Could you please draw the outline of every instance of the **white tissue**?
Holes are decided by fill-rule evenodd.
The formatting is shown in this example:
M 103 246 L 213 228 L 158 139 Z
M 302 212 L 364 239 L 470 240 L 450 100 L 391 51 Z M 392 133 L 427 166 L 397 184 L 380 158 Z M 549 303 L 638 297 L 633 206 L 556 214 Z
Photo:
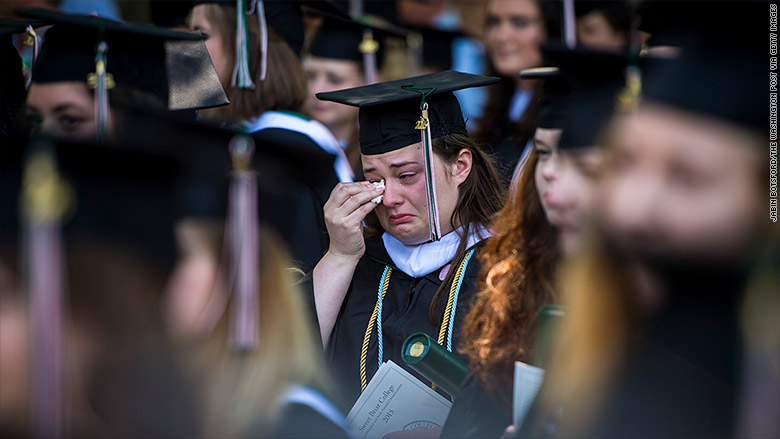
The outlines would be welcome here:
M 383 179 L 378 182 L 372 182 L 375 188 L 380 188 L 384 189 L 385 187 L 385 180 Z M 378 204 L 382 202 L 383 200 L 384 194 L 372 199 L 371 202 L 374 203 Z

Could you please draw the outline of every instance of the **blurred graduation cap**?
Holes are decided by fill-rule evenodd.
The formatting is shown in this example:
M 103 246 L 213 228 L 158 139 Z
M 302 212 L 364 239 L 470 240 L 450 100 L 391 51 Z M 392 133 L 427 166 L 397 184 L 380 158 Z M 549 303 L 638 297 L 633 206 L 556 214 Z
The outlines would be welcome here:
M 626 83 L 626 70 L 629 58 L 627 53 L 580 48 L 568 49 L 556 44 L 546 44 L 542 49 L 545 60 L 557 69 L 549 69 L 549 78 L 545 79 L 543 103 L 539 126 L 553 128 L 559 128 L 563 130 L 558 146 L 561 150 L 594 146 L 603 125 L 616 110 L 620 93 L 624 91 Z
M 565 98 L 570 91 L 570 86 L 561 73 L 559 67 L 539 67 L 522 70 L 519 75 L 522 79 L 541 79 L 543 82 L 539 105 L 539 112 L 537 118 L 537 127 L 547 129 L 562 129 L 565 112 Z
M 3 93 L 0 97 L 0 136 L 9 136 L 19 134 L 23 124 L 24 105 L 26 98 L 26 92 L 25 79 L 23 73 L 23 62 L 13 43 L 13 39 L 15 35 L 27 32 L 28 23 L 19 21 L 5 20 L 0 20 L 0 58 L 2 62 L 0 66 L 0 89 Z
M 40 55 L 33 68 L 33 81 L 41 83 L 68 81 L 82 81 L 99 90 L 103 81 L 96 80 L 101 71 L 98 66 L 100 58 L 104 67 L 107 87 L 118 86 L 138 89 L 155 96 L 169 111 L 184 110 L 193 110 L 220 106 L 229 103 L 208 55 L 203 36 L 197 33 L 173 31 L 149 25 L 141 25 L 119 22 L 95 16 L 71 15 L 43 9 L 28 9 L 19 11 L 21 15 L 45 21 L 54 25 L 47 33 Z
M 769 123 L 769 115 L 766 110 L 770 102 L 765 79 L 767 70 L 766 55 L 762 49 L 765 38 L 758 38 L 752 42 L 741 42 L 714 44 L 709 40 L 691 44 L 683 50 L 676 60 L 661 64 L 645 75 L 642 100 L 657 102 L 716 119 L 763 135 Z M 760 22 L 761 15 L 758 15 L 753 23 Z
M 382 60 L 382 41 L 388 36 L 405 38 L 409 31 L 370 16 L 362 16 L 350 21 L 338 16 L 312 10 L 306 12 L 311 15 L 324 17 L 322 23 L 312 37 L 308 50 L 310 55 L 316 57 L 361 62 L 363 66 L 364 78 L 367 85 L 377 82 L 377 70 L 381 67 L 378 60 Z
M 269 27 L 286 42 L 295 53 L 300 55 L 303 49 L 305 39 L 302 7 L 305 6 L 348 19 L 347 13 L 329 0 L 293 0 L 287 1 L 273 0 L 194 0 L 194 6 L 201 4 L 214 4 L 234 8 L 236 15 L 236 59 L 234 68 L 232 84 L 240 88 L 248 88 L 253 89 L 255 85 L 251 77 L 249 46 L 248 16 L 256 16 L 259 23 L 261 60 L 260 81 L 264 80 L 267 72 L 267 64 L 268 30 Z
M 432 241 L 438 240 L 441 235 L 435 194 L 432 139 L 453 133 L 466 135 L 467 131 L 458 100 L 452 92 L 462 89 L 487 85 L 499 82 L 498 78 L 463 73 L 450 70 L 442 72 L 337 91 L 316 94 L 318 99 L 359 107 L 359 137 L 362 153 L 366 155 L 376 155 L 400 149 L 418 142 L 422 144 L 428 200 L 429 220 Z

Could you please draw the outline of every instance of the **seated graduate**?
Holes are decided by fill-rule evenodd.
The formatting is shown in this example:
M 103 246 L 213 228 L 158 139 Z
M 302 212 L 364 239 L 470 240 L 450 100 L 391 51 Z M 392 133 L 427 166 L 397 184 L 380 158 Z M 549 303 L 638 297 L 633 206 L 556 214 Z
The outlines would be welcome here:
M 456 324 L 470 306 L 478 265 L 471 258 L 482 240 L 488 236 L 493 217 L 502 205 L 503 195 L 498 175 L 486 155 L 468 139 L 459 104 L 451 91 L 495 82 L 494 78 L 447 71 L 439 73 L 323 94 L 317 97 L 360 107 L 360 136 L 364 176 L 369 181 L 338 185 L 324 208 L 332 244 L 313 272 L 313 286 L 322 339 L 327 348 L 331 365 L 337 373 L 346 404 L 354 402 L 378 368 L 386 359 L 401 364 L 401 347 L 407 337 L 416 332 L 426 332 L 453 352 L 461 344 Z M 363 220 L 380 224 L 375 234 L 364 237 Z
M 316 169 L 327 172 L 333 157 L 324 152 L 298 157 L 294 148 L 274 149 L 274 145 L 254 145 L 251 137 L 201 123 L 161 122 L 157 119 L 144 121 L 145 134 L 154 133 L 152 144 L 163 150 L 169 139 L 177 139 L 188 148 L 178 148 L 189 157 L 188 172 L 180 182 L 180 212 L 190 219 L 208 214 L 225 230 L 224 250 L 216 254 L 216 261 L 204 260 L 203 250 L 185 248 L 198 243 L 190 239 L 179 240 L 181 254 L 169 279 L 164 302 L 168 327 L 182 347 L 187 371 L 198 381 L 199 399 L 203 412 L 203 437 L 349 437 L 342 415 L 325 396 L 330 389 L 318 336 L 306 298 L 293 284 L 295 271 L 284 243 L 279 237 L 277 224 L 261 225 L 257 214 L 268 206 L 257 206 L 257 192 L 282 191 L 289 182 L 319 177 Z M 203 185 L 225 188 L 221 194 L 201 191 Z M 233 170 L 222 154 L 227 148 L 233 155 Z M 253 154 L 262 167 L 249 167 Z M 135 124 L 144 119 L 144 115 L 134 115 Z M 210 200 L 221 196 L 221 203 Z M 188 230 L 176 227 L 179 234 Z M 229 189 L 225 183 L 231 174 Z
M 612 115 L 614 100 L 623 87 L 626 57 L 619 53 L 581 49 L 571 50 L 549 44 L 543 47 L 543 52 L 551 67 L 524 70 L 520 76 L 544 78 L 542 98 L 533 154 L 520 176 L 513 203 L 501 211 L 495 225 L 496 234 L 488 240 L 480 256 L 483 265 L 481 289 L 464 325 L 464 352 L 469 358 L 474 379 L 463 384 L 470 390 L 457 399 L 441 437 L 499 437 L 512 421 L 512 389 L 514 362 L 521 361 L 544 368 L 543 346 L 536 347 L 539 306 L 559 302 L 555 278 L 560 257 L 574 254 L 581 245 L 588 228 L 590 208 L 597 175 L 602 162 L 598 138 L 601 128 Z
M 218 121 L 238 130 L 252 134 L 259 144 L 294 145 L 303 154 L 325 151 L 335 156 L 343 156 L 343 151 L 335 138 L 324 125 L 299 113 L 307 97 L 307 84 L 300 57 L 304 41 L 301 2 L 296 1 L 252 2 L 225 0 L 198 0 L 192 10 L 190 27 L 208 35 L 207 46 L 223 87 L 231 102 L 225 107 L 198 112 L 202 119 Z M 291 252 L 294 261 L 304 272 L 310 272 L 328 248 L 328 237 L 322 210 L 330 192 L 339 181 L 353 181 L 349 167 L 340 160 L 331 167 L 330 172 L 314 182 L 299 186 L 285 197 L 263 194 L 258 204 L 276 207 L 263 212 L 269 221 L 282 226 L 280 230 Z M 311 6 L 339 13 L 329 2 L 312 2 Z M 237 44 L 247 50 L 236 50 Z
M 358 134 L 358 109 L 332 102 L 323 101 L 316 98 L 317 93 L 326 92 L 376 83 L 382 69 L 384 37 L 389 34 L 405 36 L 402 29 L 371 22 L 368 16 L 363 20 L 348 21 L 335 16 L 325 15 L 315 33 L 311 36 L 307 52 L 304 56 L 303 61 L 308 83 L 308 93 L 304 106 L 304 113 L 325 125 L 334 135 L 343 149 L 349 166 L 353 167 L 354 175 L 359 175 L 361 171 L 360 152 Z
M 749 268 L 761 255 L 762 246 L 776 245 L 776 233 L 766 209 L 768 168 L 765 96 L 762 86 L 764 55 L 757 49 L 763 36 L 754 24 L 765 10 L 762 2 L 726 2 L 713 5 L 726 13 L 709 15 L 678 59 L 646 73 L 639 109 L 616 122 L 610 141 L 595 210 L 600 241 L 588 246 L 567 268 L 561 283 L 571 312 L 562 330 L 558 355 L 549 371 L 536 414 L 521 431 L 523 437 L 731 437 L 736 433 L 740 359 L 744 354 L 738 319 Z M 719 22 L 737 31 L 715 35 L 707 29 L 719 29 Z M 765 375 L 764 387 L 778 390 L 777 380 Z M 642 266 L 646 283 L 629 269 Z M 753 407 L 761 413 L 768 407 L 759 405 Z M 740 84 L 739 90 L 721 84 Z
M 228 104 L 227 98 L 221 88 L 201 35 L 187 32 L 178 32 L 152 26 L 123 23 L 96 16 L 71 15 L 43 9 L 28 9 L 19 12 L 28 17 L 40 20 L 45 24 L 55 24 L 44 34 L 44 40 L 32 69 L 32 81 L 28 91 L 26 112 L 31 121 L 32 128 L 41 130 L 58 138 L 81 140 L 105 139 L 113 135 L 115 112 L 127 107 L 159 112 L 172 112 L 184 118 L 195 119 L 194 110 Z
M 159 305 L 167 274 L 176 256 L 172 230 L 174 217 L 175 183 L 180 171 L 178 160 L 155 152 L 65 142 L 54 144 L 39 140 L 22 147 L 4 143 L 0 190 L 3 213 L 0 223 L 0 270 L 4 278 L 0 293 L 0 334 L 0 400 L 0 435 L 11 437 L 192 437 L 198 434 L 201 418 L 195 388 L 174 356 L 173 344 L 164 334 Z

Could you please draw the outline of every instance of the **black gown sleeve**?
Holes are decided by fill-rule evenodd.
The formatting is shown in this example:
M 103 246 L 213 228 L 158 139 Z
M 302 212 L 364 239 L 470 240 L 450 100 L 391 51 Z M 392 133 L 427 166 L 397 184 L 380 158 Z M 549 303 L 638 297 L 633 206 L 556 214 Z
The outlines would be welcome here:
M 469 374 L 461 385 L 461 393 L 455 400 L 441 434 L 440 438 L 498 438 L 502 436 L 507 427 L 512 424 L 511 409 L 512 408 L 500 403 L 490 396 L 473 375 Z

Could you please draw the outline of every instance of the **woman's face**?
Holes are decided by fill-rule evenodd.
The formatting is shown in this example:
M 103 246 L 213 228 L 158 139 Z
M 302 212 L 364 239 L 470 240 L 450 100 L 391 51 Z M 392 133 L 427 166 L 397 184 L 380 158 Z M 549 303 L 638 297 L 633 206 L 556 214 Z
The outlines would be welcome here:
M 569 254 L 578 248 L 586 225 L 588 221 L 595 179 L 601 164 L 601 153 L 595 148 L 583 148 L 579 150 L 560 152 L 557 147 L 562 131 L 538 128 L 535 135 L 535 146 L 538 157 L 535 175 L 535 181 L 540 201 L 548 220 L 558 231 L 563 252 Z
M 603 152 L 594 146 L 560 153 L 560 175 L 557 187 L 549 201 L 550 208 L 560 212 L 560 220 L 558 226 L 561 248 L 564 254 L 572 254 L 580 247 L 592 214 L 591 210 L 594 200 L 596 181 L 601 169 L 603 160 Z
M 323 101 L 316 98 L 316 93 L 352 88 L 364 85 L 362 74 L 359 63 L 354 61 L 325 58 L 310 56 L 305 60 L 304 65 L 308 81 L 309 95 L 305 103 L 304 109 L 310 117 L 322 123 L 335 132 L 341 127 L 346 126 L 357 127 L 358 114 L 359 108 L 333 102 Z
M 44 83 L 32 83 L 29 89 L 27 98 L 26 113 L 30 119 L 33 130 L 43 132 L 56 138 L 69 140 L 86 141 L 94 140 L 97 132 L 97 123 L 95 116 L 94 97 L 84 82 L 76 81 L 66 81 L 68 82 Z M 113 131 L 113 116 L 109 108 L 109 136 Z
M 628 36 L 623 32 L 618 31 L 613 28 L 602 11 L 595 10 L 577 19 L 576 24 L 577 30 L 577 40 L 579 44 L 589 48 L 611 50 L 618 50 L 624 47 L 628 44 Z
M 523 69 L 539 66 L 542 61 L 539 46 L 546 37 L 543 19 L 540 9 L 533 0 L 492 0 L 488 6 L 484 39 L 488 55 L 498 74 L 514 78 Z
M 383 229 L 406 245 L 417 245 L 429 240 L 429 222 L 427 212 L 426 188 L 421 143 L 416 143 L 400 149 L 377 155 L 362 155 L 363 172 L 367 181 L 376 182 L 385 179 L 385 188 L 383 201 L 375 210 Z M 451 217 L 457 205 L 459 186 L 469 175 L 472 162 L 471 152 L 465 148 L 460 151 L 457 160 L 452 164 L 446 164 L 438 155 L 434 154 L 436 192 L 442 235 L 452 231 Z
M 194 7 L 192 11 L 191 24 L 191 29 L 201 31 L 207 38 L 205 42 L 206 46 L 219 78 L 225 90 L 229 90 L 232 79 L 232 63 L 226 49 L 225 41 L 221 33 L 208 18 L 207 9 L 214 5 L 206 4 L 201 4 Z
M 540 201 L 548 221 L 555 227 L 559 226 L 561 219 L 561 214 L 550 204 L 550 200 L 555 196 L 560 176 L 560 160 L 557 147 L 562 131 L 558 129 L 550 129 L 538 128 L 535 133 L 534 142 L 535 151 L 538 156 L 535 171 L 535 183 Z
M 657 255 L 668 255 L 683 259 L 709 260 L 713 258 L 730 260 L 742 254 L 760 226 L 767 209 L 759 182 L 762 154 L 758 141 L 742 130 L 713 120 L 657 104 L 646 104 L 635 114 L 618 123 L 600 195 L 601 205 L 598 210 L 605 230 L 618 242 L 626 247 Z

